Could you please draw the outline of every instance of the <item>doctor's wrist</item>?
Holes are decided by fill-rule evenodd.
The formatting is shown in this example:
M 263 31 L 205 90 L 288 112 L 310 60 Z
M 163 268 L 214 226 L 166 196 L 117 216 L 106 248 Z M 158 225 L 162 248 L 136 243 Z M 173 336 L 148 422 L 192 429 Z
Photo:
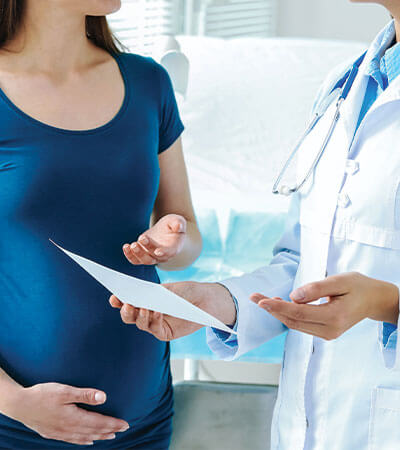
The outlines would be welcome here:
M 226 287 L 218 283 L 202 283 L 204 291 L 204 309 L 218 319 L 228 326 L 233 327 L 236 322 L 237 318 L 236 316 L 237 312 L 236 306 L 232 296 Z
M 369 295 L 371 305 L 370 305 L 368 318 L 382 322 L 390 323 L 397 326 L 399 315 L 399 288 L 395 285 L 391 283 L 378 280 L 374 280 L 374 287 L 370 290 Z

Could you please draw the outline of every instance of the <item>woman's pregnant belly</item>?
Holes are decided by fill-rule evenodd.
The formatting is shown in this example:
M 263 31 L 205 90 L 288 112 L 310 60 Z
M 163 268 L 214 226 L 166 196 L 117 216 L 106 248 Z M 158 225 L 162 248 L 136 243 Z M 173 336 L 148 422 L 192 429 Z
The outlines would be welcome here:
M 32 256 L 32 252 L 0 261 L 0 295 L 2 306 L 0 317 L 0 366 L 20 383 L 26 386 L 48 382 L 57 382 L 79 387 L 90 387 L 104 390 L 107 395 L 107 402 L 100 407 L 87 408 L 133 422 L 139 421 L 155 410 L 170 387 L 169 356 L 169 346 L 132 325 L 127 325 L 122 322 L 118 311 L 112 309 L 108 302 L 109 292 L 49 243 L 48 248 L 41 243 L 41 255 Z M 154 268 L 132 268 L 135 275 L 156 282 L 158 278 Z M 113 267 L 119 270 L 126 267 L 119 256 Z

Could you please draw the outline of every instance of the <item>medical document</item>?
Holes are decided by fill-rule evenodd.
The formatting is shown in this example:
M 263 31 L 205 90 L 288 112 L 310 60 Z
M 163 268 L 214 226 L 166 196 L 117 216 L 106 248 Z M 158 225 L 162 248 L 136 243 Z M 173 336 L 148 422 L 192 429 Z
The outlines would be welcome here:
M 57 244 L 50 240 L 54 244 L 121 301 L 132 305 L 138 308 L 144 308 L 149 310 L 158 312 L 203 325 L 225 331 L 229 333 L 237 334 L 216 318 L 165 288 L 161 285 L 133 277 L 119 272 L 101 265 L 95 262 L 73 253 L 61 247 Z

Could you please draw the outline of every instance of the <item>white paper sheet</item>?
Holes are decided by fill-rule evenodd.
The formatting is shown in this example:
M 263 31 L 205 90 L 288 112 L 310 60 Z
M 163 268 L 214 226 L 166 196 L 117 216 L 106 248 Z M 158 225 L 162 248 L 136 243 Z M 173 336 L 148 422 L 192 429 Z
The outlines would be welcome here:
M 51 241 L 55 245 L 79 265 L 101 284 L 119 299 L 123 302 L 127 303 L 139 308 L 143 308 L 183 319 L 203 325 L 216 328 L 227 332 L 237 334 L 216 318 L 160 285 L 158 284 L 138 279 L 116 271 L 68 251 Z

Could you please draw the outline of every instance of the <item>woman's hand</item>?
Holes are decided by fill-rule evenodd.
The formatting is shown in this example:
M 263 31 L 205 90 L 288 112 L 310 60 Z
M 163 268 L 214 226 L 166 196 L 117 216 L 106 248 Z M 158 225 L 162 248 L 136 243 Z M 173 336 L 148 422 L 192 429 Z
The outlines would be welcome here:
M 361 274 L 352 272 L 328 277 L 324 280 L 308 284 L 293 291 L 290 296 L 293 303 L 284 301 L 279 298 L 269 298 L 259 294 L 253 294 L 252 300 L 283 323 L 289 328 L 329 340 L 335 339 L 359 322 L 367 318 L 379 321 L 397 324 L 399 313 L 399 290 L 395 285 L 367 277 Z M 316 305 L 307 304 L 322 298 L 327 298 L 327 302 Z
M 19 387 L 13 397 L 9 411 L 4 411 L 8 416 L 22 423 L 29 428 L 35 431 L 44 438 L 57 440 L 80 445 L 90 445 L 97 440 L 109 440 L 115 438 L 115 433 L 125 431 L 129 428 L 129 424 L 123 420 L 118 419 L 82 409 L 76 404 L 101 405 L 107 400 L 104 392 L 93 389 L 82 389 L 56 383 L 44 383 L 27 388 Z
M 125 324 L 135 324 L 138 328 L 151 334 L 161 341 L 170 341 L 193 333 L 203 327 L 195 323 L 143 309 L 136 308 L 128 304 L 124 304 L 116 297 L 113 294 L 110 298 L 110 303 L 112 307 L 120 309 L 121 318 Z M 228 325 L 236 322 L 236 308 L 229 292 L 226 288 L 216 283 L 179 282 L 164 285 L 169 290 L 191 302 L 193 304 L 215 316 Z
M 187 222 L 183 216 L 172 214 L 168 214 L 160 219 L 157 223 L 139 237 L 137 242 L 130 244 L 125 244 L 123 247 L 124 254 L 131 263 L 135 265 L 153 265 L 166 262 L 180 253 L 184 245 L 186 234 Z

